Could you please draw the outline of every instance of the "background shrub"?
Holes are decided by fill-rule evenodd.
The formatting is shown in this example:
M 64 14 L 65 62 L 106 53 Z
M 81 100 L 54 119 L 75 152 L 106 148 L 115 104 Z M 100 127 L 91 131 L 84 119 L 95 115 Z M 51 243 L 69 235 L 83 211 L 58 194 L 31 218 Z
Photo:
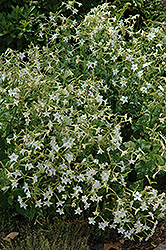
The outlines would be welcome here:
M 32 42 L 41 46 L 45 45 L 45 40 L 42 36 L 38 37 L 37 34 L 39 30 L 39 24 L 42 23 L 45 17 L 48 17 L 50 12 L 56 12 L 59 8 L 63 1 L 53 0 L 49 1 L 45 0 L 34 1 L 29 1 L 25 0 L 21 1 L 16 1 L 14 0 L 10 1 L 0 0 L 0 53 L 4 52 L 8 48 L 16 49 L 22 51 Z M 148 20 L 163 21 L 165 20 L 165 15 L 166 5 L 164 1 L 158 0 L 148 1 L 140 0 L 125 0 L 121 1 L 115 0 L 116 1 L 110 0 L 106 1 L 116 5 L 118 9 L 121 9 L 127 2 L 131 3 L 130 7 L 124 13 L 125 18 L 131 15 L 139 14 L 140 16 L 135 25 L 135 27 L 137 30 L 143 26 L 145 26 Z M 96 1 L 92 0 L 88 1 L 87 0 L 83 0 L 78 16 L 76 16 L 76 19 L 79 20 L 84 17 L 85 14 L 88 13 L 91 8 L 96 6 L 99 4 L 104 3 L 104 0 L 100 0 Z M 64 13 L 67 15 L 68 11 L 69 10 L 63 9 Z
M 18 5 L 18 3 L 16 6 L 12 5 L 10 7 L 4 3 L 5 7 L 9 11 L 5 12 L 4 11 L 0 13 L 0 34 L 1 38 L 0 51 L 1 52 L 5 51 L 8 48 L 17 49 L 21 51 L 22 50 L 28 46 L 31 42 L 35 43 L 39 43 L 40 41 L 41 40 L 36 38 L 36 34 L 38 31 L 38 26 L 41 21 L 44 17 L 44 15 L 39 13 L 39 12 L 36 7 L 33 3 L 28 5 L 25 1 L 25 4 Z
M 7 1 L 1 0 L 0 3 L 0 53 L 5 51 L 8 47 L 22 51 L 32 42 L 41 46 L 45 44 L 43 40 L 36 36 L 39 30 L 39 24 L 42 23 L 45 17 L 48 17 L 50 12 L 56 12 L 61 5 L 63 1 L 53 0 L 49 1 L 45 0 L 33 1 L 29 1 L 25 0 L 21 1 Z M 98 4 L 103 1 L 85 1 L 84 5 L 81 11 L 83 11 L 82 15 L 90 10 L 91 7 Z

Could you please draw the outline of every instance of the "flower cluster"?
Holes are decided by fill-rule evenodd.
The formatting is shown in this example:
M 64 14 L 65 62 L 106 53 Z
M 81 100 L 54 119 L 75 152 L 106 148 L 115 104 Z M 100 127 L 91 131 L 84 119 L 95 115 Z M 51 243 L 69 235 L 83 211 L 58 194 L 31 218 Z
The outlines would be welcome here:
M 120 14 L 116 12 L 116 7 L 105 3 L 92 10 L 79 25 L 70 17 L 65 17 L 61 14 L 51 13 L 48 22 L 39 25 L 41 30 L 39 34 L 48 38 L 46 47 L 41 48 L 32 46 L 23 53 L 18 53 L 9 49 L 1 56 L 0 79 L 1 109 L 0 118 L 2 122 L 2 129 L 6 140 L 8 159 L 2 163 L 2 170 L 6 178 L 2 189 L 17 190 L 17 201 L 22 209 L 29 211 L 32 209 L 37 212 L 52 206 L 59 215 L 67 214 L 78 216 L 84 214 L 90 224 L 94 225 L 98 223 L 99 228 L 103 230 L 108 227 L 117 229 L 119 233 L 130 239 L 144 230 L 148 239 L 154 232 L 157 222 L 156 217 L 164 218 L 165 204 L 165 194 L 158 195 L 157 191 L 149 185 L 144 187 L 142 176 L 131 186 L 129 175 L 133 165 L 140 170 L 140 176 L 149 174 L 156 175 L 158 159 L 154 162 L 155 166 L 152 170 L 140 169 L 152 155 L 148 151 L 151 146 L 149 141 L 139 139 L 133 133 L 134 141 L 128 140 L 123 128 L 128 125 L 135 127 L 140 120 L 136 113 L 142 114 L 146 106 L 147 112 L 142 115 L 141 119 L 151 111 L 152 95 L 157 92 L 162 97 L 165 89 L 163 73 L 165 68 L 165 57 L 162 26 L 143 31 L 134 32 L 134 26 L 137 16 L 126 19 L 122 19 Z M 76 5 L 80 6 L 82 4 L 70 0 L 66 7 L 73 15 L 77 13 Z M 158 122 L 165 124 L 164 114 L 160 112 Z M 148 222 L 154 224 L 153 228 L 149 227 Z

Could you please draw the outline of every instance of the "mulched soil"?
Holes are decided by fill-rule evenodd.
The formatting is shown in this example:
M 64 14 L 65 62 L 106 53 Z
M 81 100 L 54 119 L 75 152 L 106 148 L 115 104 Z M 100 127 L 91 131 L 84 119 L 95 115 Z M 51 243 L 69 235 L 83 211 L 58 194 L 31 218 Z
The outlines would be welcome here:
M 166 241 L 166 222 L 164 221 L 160 221 L 157 226 L 156 229 L 155 233 L 148 241 L 144 241 L 138 242 L 140 241 L 136 239 L 135 241 L 125 241 L 123 246 L 122 250 L 152 250 L 156 248 L 157 246 Z

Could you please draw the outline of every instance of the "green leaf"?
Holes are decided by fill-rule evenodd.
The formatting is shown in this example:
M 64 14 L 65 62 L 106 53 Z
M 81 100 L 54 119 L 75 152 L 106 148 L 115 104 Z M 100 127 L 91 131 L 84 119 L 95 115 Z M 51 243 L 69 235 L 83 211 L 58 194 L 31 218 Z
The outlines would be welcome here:
M 12 38 L 16 38 L 16 35 L 14 33 L 10 33 L 10 35 Z
M 142 179 L 140 180 L 139 180 L 129 185 L 129 188 L 133 189 L 131 190 L 135 190 L 142 191 L 143 189 L 143 184 L 144 180 Z
M 35 215 L 35 211 L 36 213 L 35 208 L 36 207 L 31 207 L 29 213 L 29 220 L 31 220 L 32 221 Z
M 14 195 L 12 195 L 8 197 L 7 200 L 10 205 L 14 204 L 13 203 Z
M 23 35 L 23 33 L 21 31 L 17 36 L 18 40 L 19 38 L 20 40 Z

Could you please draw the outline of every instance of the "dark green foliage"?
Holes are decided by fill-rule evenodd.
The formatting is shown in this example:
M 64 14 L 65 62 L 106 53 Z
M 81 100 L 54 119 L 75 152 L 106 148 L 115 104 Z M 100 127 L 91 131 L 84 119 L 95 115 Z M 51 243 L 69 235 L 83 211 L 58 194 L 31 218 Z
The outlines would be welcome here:
M 0 45 L 0 52 L 4 51 L 9 47 L 13 49 L 17 49 L 21 51 L 24 48 L 31 42 L 35 43 L 39 42 L 37 38 L 36 39 L 36 34 L 38 31 L 38 25 L 44 17 L 44 15 L 41 15 L 37 9 L 35 5 L 29 5 L 25 4 L 24 6 L 15 5 L 11 5 L 11 10 L 7 11 L 9 12 L 4 12 L 0 13 L 0 36 L 1 40 Z
M 8 1 L 0 0 L 0 53 L 4 52 L 8 48 L 16 49 L 20 51 L 24 50 L 32 41 L 35 44 L 39 44 L 44 45 L 43 39 L 41 44 L 41 38 L 36 36 L 39 31 L 39 23 L 44 22 L 44 17 L 48 16 L 50 12 L 56 12 L 61 5 L 62 1 L 55 0 L 49 1 L 40 0 L 38 1 L 29 1 L 25 0 L 21 1 L 14 1 L 16 0 Z M 83 6 L 80 12 L 81 16 L 90 10 L 90 8 L 96 6 L 103 1 L 96 1 L 95 4 L 91 1 L 84 1 Z
M 165 12 L 166 10 L 166 2 L 163 0 L 122 0 L 115 0 L 114 2 L 109 0 L 108 2 L 112 2 L 115 3 L 118 8 L 122 8 L 124 5 L 124 4 L 128 2 L 131 3 L 130 9 L 127 9 L 126 13 L 125 11 L 125 16 L 131 15 L 140 14 L 141 19 L 140 20 L 139 27 L 141 24 L 142 26 L 144 21 L 152 20 L 159 21 L 164 21 L 166 16 Z M 141 28 L 140 26 L 139 28 Z
M 4 52 L 8 47 L 22 51 L 32 42 L 39 45 L 44 45 L 45 41 L 36 36 L 39 31 L 39 24 L 43 21 L 44 17 L 49 15 L 50 12 L 56 12 L 59 8 L 63 1 L 53 0 L 50 1 L 46 0 L 33 1 L 23 0 L 24 1 L 18 0 L 19 1 L 14 0 L 10 1 L 0 0 L 0 53 Z M 123 7 L 126 2 L 130 2 L 131 4 L 130 9 L 125 10 L 124 16 L 140 14 L 140 18 L 137 24 L 137 29 L 144 25 L 149 18 L 151 20 L 162 21 L 165 19 L 165 15 L 166 5 L 165 1 L 157 0 L 146 0 L 148 1 L 140 0 L 121 0 L 123 1 L 115 0 L 116 1 L 110 0 L 106 2 L 110 2 L 116 5 L 119 9 Z M 78 13 L 77 19 L 81 19 L 92 8 L 96 6 L 105 2 L 104 0 L 100 0 L 96 1 L 92 0 L 84 0 L 79 2 L 83 3 Z M 64 9 L 65 14 L 68 12 Z
M 5 151 L 6 147 L 5 141 L 3 137 L 2 136 L 3 134 L 0 130 L 0 161 L 4 161 L 4 160 L 6 157 Z

